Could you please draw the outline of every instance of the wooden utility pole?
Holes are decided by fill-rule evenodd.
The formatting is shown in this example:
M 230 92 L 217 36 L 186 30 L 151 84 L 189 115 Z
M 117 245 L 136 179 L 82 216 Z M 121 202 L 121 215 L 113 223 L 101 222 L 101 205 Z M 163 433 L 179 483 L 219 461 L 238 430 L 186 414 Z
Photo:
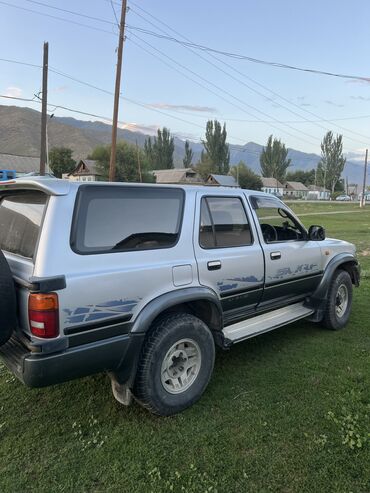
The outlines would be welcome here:
M 365 157 L 364 176 L 363 183 L 362 196 L 360 204 L 360 207 L 364 207 L 365 205 L 366 200 L 365 197 L 366 186 L 367 170 L 368 151 L 368 149 L 366 149 Z
M 111 151 L 109 173 L 109 181 L 115 181 L 116 153 L 117 131 L 118 116 L 119 104 L 120 93 L 121 75 L 122 64 L 123 48 L 125 27 L 125 23 L 127 6 L 127 0 L 122 0 L 121 17 L 120 24 L 119 43 L 117 53 L 117 57 L 116 78 L 115 85 L 114 106 L 112 128 L 112 134 Z
M 47 96 L 48 88 L 47 90 L 48 78 L 48 42 L 44 42 L 43 51 L 43 69 L 42 92 L 42 103 L 41 126 L 41 138 L 40 161 L 40 169 L 39 171 L 41 176 L 45 176 L 45 167 L 47 156 L 46 146 L 47 130 Z

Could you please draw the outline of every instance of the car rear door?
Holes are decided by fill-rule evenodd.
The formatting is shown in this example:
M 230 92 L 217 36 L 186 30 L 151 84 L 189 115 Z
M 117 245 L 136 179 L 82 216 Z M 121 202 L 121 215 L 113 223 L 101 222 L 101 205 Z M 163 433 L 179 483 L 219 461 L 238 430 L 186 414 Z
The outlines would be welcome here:
M 194 231 L 194 246 L 200 283 L 214 290 L 220 299 L 223 308 L 226 323 L 242 318 L 254 309 L 261 299 L 264 280 L 264 262 L 262 249 L 257 237 L 256 231 L 247 202 L 242 192 L 219 195 L 198 191 L 196 201 L 196 211 Z

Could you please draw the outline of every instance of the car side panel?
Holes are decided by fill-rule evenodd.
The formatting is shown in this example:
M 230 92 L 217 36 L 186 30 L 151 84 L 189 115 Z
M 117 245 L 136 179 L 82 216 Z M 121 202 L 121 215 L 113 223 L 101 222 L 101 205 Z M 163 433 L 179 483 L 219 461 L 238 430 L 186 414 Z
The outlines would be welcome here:
M 45 233 L 35 267 L 34 275 L 39 277 L 65 274 L 67 289 L 59 291 L 61 337 L 72 328 L 74 332 L 89 326 L 115 320 L 120 321 L 125 320 L 133 322 L 142 309 L 153 299 L 167 292 L 186 287 L 199 286 L 197 270 L 192 244 L 192 234 L 194 211 L 195 193 L 190 192 L 186 194 L 182 227 L 178 243 L 174 247 L 152 250 L 117 252 L 104 254 L 82 255 L 73 252 L 69 243 L 75 196 L 58 197 L 52 202 L 48 223 L 45 228 Z M 187 275 L 177 275 L 183 272 Z
M 201 285 L 209 287 L 216 292 L 221 302 L 225 317 L 225 323 L 234 319 L 242 318 L 254 309 L 260 300 L 262 295 L 264 279 L 264 259 L 262 250 L 248 204 L 242 191 L 223 191 L 223 197 L 231 196 L 240 198 L 245 209 L 253 238 L 253 243 L 249 245 L 236 247 L 204 249 L 200 245 L 199 234 L 201 207 L 201 201 L 204 196 L 213 196 L 211 191 L 198 192 L 196 206 L 194 226 L 194 246 L 198 269 L 199 280 Z M 216 270 L 209 270 L 209 264 L 213 262 L 220 262 L 220 268 Z

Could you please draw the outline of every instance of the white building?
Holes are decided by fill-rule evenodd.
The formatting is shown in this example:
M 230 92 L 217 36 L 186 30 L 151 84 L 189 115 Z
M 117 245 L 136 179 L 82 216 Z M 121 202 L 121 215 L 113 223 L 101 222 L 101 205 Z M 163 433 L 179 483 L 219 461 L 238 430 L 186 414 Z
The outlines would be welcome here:
M 284 187 L 277 179 L 273 178 L 271 178 L 261 177 L 262 182 L 263 186 L 262 186 L 261 190 L 266 193 L 283 196 L 284 188 Z
M 294 181 L 287 181 L 284 186 L 284 195 L 286 198 L 299 199 L 306 199 L 308 194 L 309 190 L 303 183 Z
M 73 181 L 98 181 L 102 179 L 101 173 L 97 169 L 96 165 L 97 161 L 85 159 L 79 161 L 75 169 L 70 173 L 61 175 L 63 179 L 67 179 Z
M 313 185 L 309 185 L 308 189 L 309 191 L 307 197 L 307 199 L 312 200 L 330 200 L 330 191 L 327 189 L 319 186 Z

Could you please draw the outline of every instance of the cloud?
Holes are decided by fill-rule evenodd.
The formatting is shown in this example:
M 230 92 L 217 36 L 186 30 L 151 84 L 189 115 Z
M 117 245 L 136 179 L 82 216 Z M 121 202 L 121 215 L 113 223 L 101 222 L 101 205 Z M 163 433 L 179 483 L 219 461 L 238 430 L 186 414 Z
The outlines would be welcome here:
M 347 159 L 347 160 L 351 160 L 351 161 L 363 163 L 366 150 L 365 148 L 360 148 L 353 151 L 350 151 L 346 153 L 344 153 Z
M 356 96 L 350 96 L 351 99 L 355 100 L 366 101 L 370 101 L 370 97 Z
M 117 126 L 121 129 L 128 130 L 134 132 L 139 132 L 151 135 L 156 135 L 157 131 L 160 126 L 161 125 L 146 125 L 135 123 L 122 123 Z
M 19 88 L 14 86 L 10 86 L 5 89 L 5 94 L 3 95 L 10 97 L 21 97 L 22 93 L 22 89 Z
M 342 104 L 338 104 L 330 100 L 325 100 L 324 102 L 329 105 L 337 107 L 344 107 L 344 105 Z
M 159 109 L 165 109 L 177 111 L 183 111 L 200 112 L 217 113 L 217 109 L 216 109 L 212 107 L 193 105 L 177 105 L 166 103 L 155 103 L 147 105 L 150 106 L 148 107 Z

